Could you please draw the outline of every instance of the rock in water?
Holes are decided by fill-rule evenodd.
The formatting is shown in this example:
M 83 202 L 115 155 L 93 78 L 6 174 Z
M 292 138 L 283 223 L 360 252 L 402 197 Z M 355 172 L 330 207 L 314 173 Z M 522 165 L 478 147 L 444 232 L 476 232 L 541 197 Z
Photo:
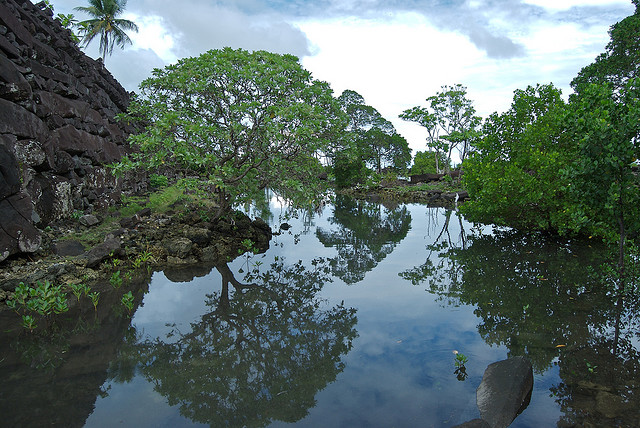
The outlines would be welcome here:
M 531 362 L 524 357 L 515 357 L 490 364 L 485 371 L 480 385 L 477 390 L 477 404 L 481 417 L 485 421 L 493 428 L 503 428 L 508 427 L 518 414 L 528 406 L 530 396 L 533 386 L 533 375 Z

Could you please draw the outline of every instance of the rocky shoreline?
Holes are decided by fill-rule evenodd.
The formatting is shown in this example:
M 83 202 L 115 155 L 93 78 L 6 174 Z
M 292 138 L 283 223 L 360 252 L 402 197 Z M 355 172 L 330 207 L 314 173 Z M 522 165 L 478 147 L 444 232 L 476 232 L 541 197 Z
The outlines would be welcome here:
M 75 284 L 80 282 L 93 283 L 106 282 L 115 271 L 132 272 L 142 269 L 149 271 L 177 267 L 228 261 L 247 251 L 264 252 L 268 248 L 272 233 L 270 227 L 261 219 L 252 220 L 242 212 L 233 212 L 228 216 L 215 221 L 208 221 L 207 213 L 199 212 L 185 207 L 178 212 L 164 213 L 152 213 L 148 207 L 130 217 L 120 217 L 118 212 L 87 215 L 59 222 L 50 226 L 43 231 L 43 246 L 34 254 L 11 258 L 0 263 L 0 301 L 6 300 L 21 281 L 29 285 L 46 281 L 61 285 Z M 96 232 L 102 225 L 97 237 L 98 244 L 88 247 L 74 237 Z

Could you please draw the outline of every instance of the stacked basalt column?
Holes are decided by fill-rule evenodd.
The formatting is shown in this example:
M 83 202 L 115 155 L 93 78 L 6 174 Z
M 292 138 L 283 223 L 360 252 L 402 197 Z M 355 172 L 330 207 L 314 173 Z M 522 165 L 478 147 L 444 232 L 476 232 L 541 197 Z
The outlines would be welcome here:
M 120 196 L 122 183 L 112 176 L 106 165 L 118 160 L 129 150 L 126 141 L 133 128 L 116 121 L 116 115 L 126 110 L 130 96 L 105 68 L 100 60 L 96 61 L 86 56 L 72 39 L 70 31 L 62 27 L 59 21 L 52 18 L 53 12 L 42 3 L 35 5 L 28 1 L 0 0 L 0 263 L 12 254 L 36 252 L 41 246 L 41 229 L 56 220 L 67 217 L 76 210 L 87 212 L 114 203 Z

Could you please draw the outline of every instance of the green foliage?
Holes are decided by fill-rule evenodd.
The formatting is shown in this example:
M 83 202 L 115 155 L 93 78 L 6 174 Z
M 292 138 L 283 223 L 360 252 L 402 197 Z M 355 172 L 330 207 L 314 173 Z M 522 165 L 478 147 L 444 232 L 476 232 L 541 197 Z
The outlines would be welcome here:
M 422 107 L 418 106 L 405 110 L 399 117 L 405 120 L 415 122 L 426 128 L 428 134 L 427 141 L 427 147 L 435 152 L 444 154 L 447 160 L 444 171 L 448 171 L 453 151 L 458 150 L 461 162 L 466 159 L 481 134 L 478 129 L 482 119 L 475 115 L 476 112 L 472 102 L 466 98 L 467 88 L 459 84 L 452 86 L 442 86 L 442 91 L 428 98 L 429 107 Z M 438 172 L 443 170 L 442 166 L 437 163 L 436 168 Z
M 632 15 L 613 25 L 609 30 L 610 40 L 606 47 L 604 52 L 599 55 L 594 62 L 584 67 L 570 84 L 580 94 L 590 83 L 610 83 L 617 90 L 625 86 L 629 80 L 638 77 L 638 70 L 640 66 L 640 4 L 634 0 L 636 8 Z
M 139 96 L 132 99 L 127 120 L 143 120 L 147 125 L 143 132 L 130 138 L 140 151 L 123 160 L 116 170 L 139 167 L 154 171 L 160 167 L 169 166 L 197 178 L 195 182 L 199 189 L 216 198 L 219 208 L 218 216 L 227 213 L 234 204 L 248 202 L 267 187 L 298 207 L 320 200 L 327 192 L 325 183 L 317 177 L 324 171 L 316 156 L 326 150 L 335 130 L 343 128 L 342 116 L 327 83 L 314 80 L 293 55 L 279 55 L 263 51 L 253 52 L 226 48 L 207 52 L 198 57 L 183 59 L 176 64 L 154 70 L 152 77 L 141 83 Z
M 36 325 L 35 319 L 27 312 L 33 312 L 43 316 L 47 317 L 53 314 L 59 314 L 68 311 L 68 305 L 66 299 L 66 295 L 61 285 L 54 286 L 47 280 L 43 282 L 37 282 L 35 286 L 30 286 L 20 283 L 14 291 L 14 295 L 11 299 L 7 300 L 7 306 L 23 316 L 23 325 L 30 330 L 34 329 Z
M 112 287 L 116 289 L 121 287 L 120 286 L 122 285 L 123 281 L 120 270 L 117 271 L 112 273 L 112 274 L 109 280 Z
M 348 188 L 365 182 L 369 173 L 364 161 L 360 157 L 352 156 L 348 153 L 340 153 L 336 155 L 334 163 L 333 171 L 335 178 L 335 184 L 337 188 Z
M 122 306 L 123 305 L 126 309 L 130 315 L 134 305 L 134 297 L 131 291 L 129 291 L 123 295 L 121 299 Z
M 454 366 L 457 368 L 464 366 L 468 361 L 468 357 L 467 357 L 463 354 L 456 351 L 455 352 Z
M 445 167 L 445 169 L 450 169 L 450 166 L 443 152 L 434 151 L 430 150 L 431 151 L 420 151 L 416 152 L 410 171 L 410 175 L 416 175 L 432 173 L 433 174 L 438 173 L 438 167 Z
M 569 184 L 561 172 L 571 158 L 573 152 L 563 142 L 565 103 L 561 97 L 561 91 L 552 85 L 538 85 L 534 87 L 530 86 L 525 90 L 516 90 L 511 108 L 503 114 L 493 113 L 484 124 L 484 137 L 476 143 L 476 150 L 466 162 L 463 183 L 472 199 L 460 208 L 472 221 L 505 225 L 526 229 L 557 230 L 567 228 L 566 199 L 562 189 Z
M 88 295 L 94 307 L 94 310 L 97 311 L 97 306 L 99 302 L 100 294 L 99 292 L 95 291 L 88 294 Z
M 138 31 L 138 27 L 134 22 L 124 19 L 116 18 L 123 13 L 126 6 L 127 0 L 88 0 L 89 7 L 76 7 L 75 10 L 86 13 L 92 18 L 81 22 L 77 25 L 80 29 L 82 40 L 85 47 L 95 39 L 95 37 L 100 36 L 100 41 L 99 50 L 102 55 L 102 60 L 105 60 L 107 53 L 111 55 L 115 45 L 119 46 L 123 49 L 126 44 L 132 44 L 132 41 L 126 33 L 126 31 Z
M 591 233 L 603 236 L 614 242 L 628 234 L 636 234 L 640 229 L 640 203 L 639 180 L 632 168 L 640 154 L 638 139 L 640 135 L 640 79 L 632 79 L 618 92 L 609 84 L 591 84 L 582 88 L 582 92 L 571 99 L 571 108 L 568 117 L 568 131 L 578 146 L 578 154 L 570 164 L 566 172 L 571 177 L 571 185 L 567 190 L 568 194 L 574 198 L 575 206 L 571 212 L 575 227 L 586 227 Z
M 345 134 L 330 149 L 328 155 L 332 162 L 334 174 L 339 188 L 349 187 L 363 183 L 367 175 L 365 168 L 370 167 L 379 173 L 385 167 L 390 167 L 399 172 L 405 172 L 411 159 L 411 151 L 406 140 L 397 133 L 393 125 L 387 120 L 373 107 L 365 104 L 364 98 L 356 92 L 351 90 L 346 90 L 338 98 L 342 111 L 349 118 Z
M 150 180 L 150 184 L 152 187 L 159 188 L 163 188 L 168 186 L 168 179 L 166 176 L 157 174 L 151 174 L 149 180 Z

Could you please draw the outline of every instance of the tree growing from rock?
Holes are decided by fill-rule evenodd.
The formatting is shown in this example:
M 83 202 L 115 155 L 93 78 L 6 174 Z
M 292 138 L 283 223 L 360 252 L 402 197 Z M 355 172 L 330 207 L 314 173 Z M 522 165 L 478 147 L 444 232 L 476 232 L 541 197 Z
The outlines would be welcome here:
M 325 152 L 335 133 L 343 127 L 342 115 L 327 83 L 314 80 L 293 55 L 282 55 L 261 51 L 253 52 L 227 48 L 220 50 L 212 50 L 194 58 L 181 59 L 177 64 L 154 70 L 152 77 L 141 83 L 139 96 L 133 98 L 128 119 L 146 121 L 144 131 L 132 137 L 131 142 L 140 150 L 121 162 L 120 168 L 142 167 L 151 170 L 169 166 L 188 177 L 196 177 L 195 182 L 199 188 L 207 190 L 219 205 L 218 216 L 227 213 L 235 203 L 249 202 L 269 188 L 296 206 L 308 206 L 319 201 L 327 192 L 326 183 L 319 178 L 323 170 L 317 155 Z
M 89 7 L 76 7 L 75 10 L 83 12 L 90 16 L 91 19 L 79 22 L 78 26 L 80 29 L 83 43 L 85 47 L 94 40 L 95 37 L 100 36 L 100 40 L 99 51 L 104 62 L 107 54 L 111 55 L 115 45 L 124 48 L 126 44 L 133 44 L 126 31 L 138 31 L 137 25 L 133 22 L 129 20 L 117 18 L 125 11 L 127 0 L 89 0 Z

